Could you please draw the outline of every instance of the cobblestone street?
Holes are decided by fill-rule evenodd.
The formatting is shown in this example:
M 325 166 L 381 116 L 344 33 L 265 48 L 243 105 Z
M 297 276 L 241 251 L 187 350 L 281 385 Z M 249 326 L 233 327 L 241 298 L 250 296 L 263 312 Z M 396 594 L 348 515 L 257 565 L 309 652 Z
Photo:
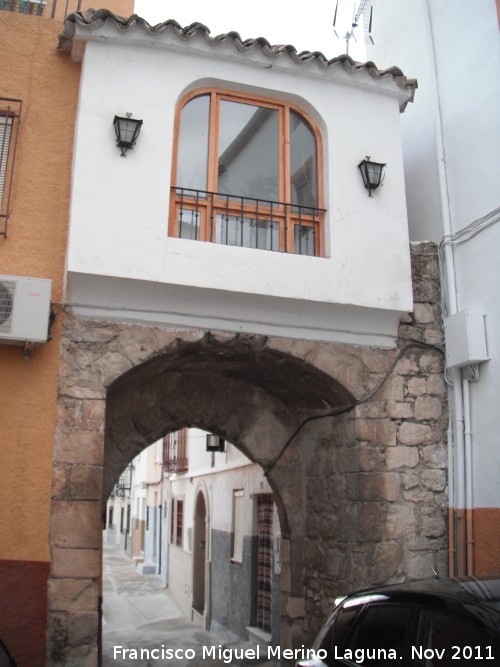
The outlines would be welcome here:
M 239 660 L 227 662 L 217 654 L 219 647 L 237 647 L 225 643 L 221 637 L 203 630 L 195 625 L 182 614 L 178 606 L 157 575 L 141 575 L 132 562 L 119 548 L 106 545 L 104 551 L 103 596 L 103 667 L 150 667 L 170 665 L 181 667 L 236 665 L 260 664 L 270 667 L 278 664 L 274 662 Z M 162 658 L 162 651 L 182 650 L 183 657 Z M 203 657 L 203 648 L 215 647 L 216 651 Z M 149 649 L 150 657 L 141 657 L 141 649 Z M 237 649 L 250 648 L 250 644 L 238 644 Z M 155 648 L 157 653 L 150 654 Z M 136 654 L 128 651 L 135 650 Z

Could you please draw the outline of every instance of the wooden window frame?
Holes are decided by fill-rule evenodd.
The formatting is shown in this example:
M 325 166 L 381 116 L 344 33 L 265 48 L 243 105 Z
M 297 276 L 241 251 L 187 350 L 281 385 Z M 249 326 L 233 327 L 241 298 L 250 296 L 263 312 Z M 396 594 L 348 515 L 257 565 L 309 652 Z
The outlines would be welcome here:
M 269 98 L 258 95 L 250 95 L 227 89 L 206 87 L 194 90 L 184 96 L 177 106 L 175 115 L 170 206 L 169 211 L 168 236 L 179 238 L 179 209 L 193 210 L 200 213 L 200 223 L 199 236 L 196 240 L 215 243 L 216 227 L 214 220 L 217 214 L 251 217 L 256 215 L 261 219 L 279 222 L 279 251 L 294 254 L 296 225 L 315 227 L 315 256 L 325 256 L 324 229 L 324 182 L 322 137 L 317 125 L 310 115 L 294 103 L 285 100 Z M 276 206 L 248 204 L 230 200 L 224 195 L 217 195 L 218 150 L 220 114 L 220 104 L 222 100 L 270 108 L 278 111 L 278 202 Z M 176 189 L 177 172 L 181 117 L 183 108 L 192 100 L 203 95 L 209 95 L 209 128 L 207 174 L 207 198 L 180 196 Z M 297 113 L 309 126 L 314 136 L 316 145 L 317 209 L 318 215 L 312 216 L 294 211 L 291 196 L 290 151 L 290 111 Z

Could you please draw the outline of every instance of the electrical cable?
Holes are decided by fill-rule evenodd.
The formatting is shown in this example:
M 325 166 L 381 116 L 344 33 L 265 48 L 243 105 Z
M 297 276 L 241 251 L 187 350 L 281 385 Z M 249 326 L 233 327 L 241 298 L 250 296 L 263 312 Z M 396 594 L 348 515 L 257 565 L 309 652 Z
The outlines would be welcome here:
M 443 349 L 440 346 L 410 339 L 405 339 L 413 341 L 401 349 L 395 359 L 376 386 L 370 391 L 368 395 L 351 403 L 341 406 L 322 414 L 312 415 L 304 420 L 287 440 L 282 447 L 278 455 L 274 460 L 264 471 L 264 476 L 267 476 L 282 456 L 287 448 L 304 427 L 310 422 L 340 415 L 350 411 L 357 406 L 369 401 L 387 380 L 400 360 L 409 349 L 417 348 L 435 349 L 444 355 Z

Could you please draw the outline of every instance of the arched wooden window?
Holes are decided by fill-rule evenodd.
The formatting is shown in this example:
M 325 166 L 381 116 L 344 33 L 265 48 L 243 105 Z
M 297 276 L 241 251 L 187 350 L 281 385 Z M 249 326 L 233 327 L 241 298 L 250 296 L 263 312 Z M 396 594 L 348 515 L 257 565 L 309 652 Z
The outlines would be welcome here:
M 323 194 L 321 142 L 319 132 L 305 113 L 286 102 L 244 96 L 233 92 L 204 89 L 190 94 L 179 105 L 176 122 L 169 234 L 180 238 L 307 255 L 322 255 Z

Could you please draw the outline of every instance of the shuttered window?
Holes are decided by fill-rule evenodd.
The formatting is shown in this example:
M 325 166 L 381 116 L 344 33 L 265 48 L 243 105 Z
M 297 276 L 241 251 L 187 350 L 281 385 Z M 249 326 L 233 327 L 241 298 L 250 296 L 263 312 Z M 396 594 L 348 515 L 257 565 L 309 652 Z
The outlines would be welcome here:
M 233 530 L 232 528 L 233 537 L 232 560 L 239 563 L 243 562 L 243 534 L 244 502 L 244 494 L 243 490 L 234 490 L 233 493 Z

